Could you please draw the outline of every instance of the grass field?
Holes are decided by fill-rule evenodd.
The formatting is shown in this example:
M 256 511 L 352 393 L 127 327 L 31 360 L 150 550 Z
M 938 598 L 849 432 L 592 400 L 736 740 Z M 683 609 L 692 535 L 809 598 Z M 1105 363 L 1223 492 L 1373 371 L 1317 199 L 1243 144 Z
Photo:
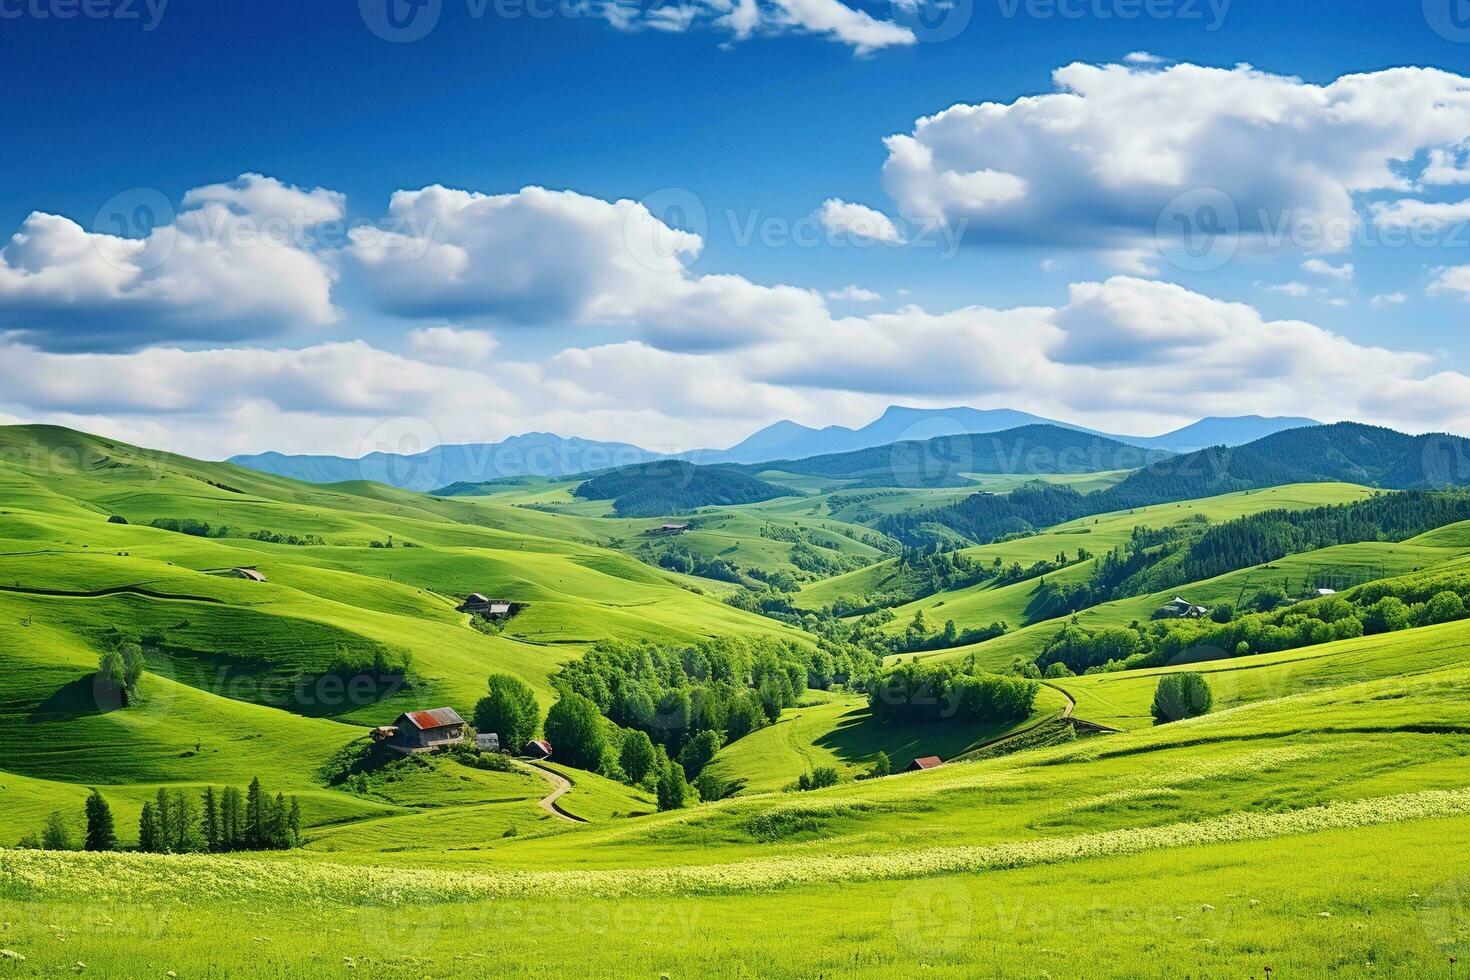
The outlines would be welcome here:
M 448 703 L 467 713 L 492 669 L 522 675 L 549 705 L 551 672 L 601 637 L 679 639 L 745 633 L 811 638 L 739 611 L 628 555 L 641 523 L 521 507 L 565 488 L 531 482 L 481 497 L 440 500 L 367 484 L 313 487 L 50 429 L 0 430 L 0 974 L 586 976 L 1266 976 L 1447 976 L 1470 949 L 1470 640 L 1464 621 L 1189 667 L 1206 675 L 1217 708 L 1206 717 L 1155 727 L 1148 704 L 1164 668 L 1061 679 L 1043 687 L 1031 718 L 1012 725 L 881 726 L 858 693 L 810 691 L 773 724 L 724 747 L 710 765 L 720 777 L 746 781 L 740 796 L 664 813 L 648 792 L 564 765 L 485 770 L 448 756 L 397 760 L 347 782 L 334 777 L 341 755 L 404 707 Z M 83 800 L 94 785 L 110 800 L 124 845 L 134 843 L 140 807 L 160 790 L 244 785 L 253 777 L 301 802 L 304 846 L 294 851 L 228 855 L 89 854 L 5 849 L 59 808 L 79 832 Z M 1233 601 L 1246 589 L 1321 572 L 1368 578 L 1470 562 L 1470 532 L 1458 524 L 1401 544 L 1347 544 L 1188 586 L 1193 602 Z M 1098 554 L 1137 525 L 1358 498 L 1365 488 L 1311 484 L 1105 516 L 975 552 L 1023 563 L 1081 545 Z M 841 515 L 788 511 L 844 492 L 804 486 L 809 494 L 715 513 L 690 542 L 778 565 L 789 555 L 759 529 L 779 520 L 863 546 Z M 141 704 L 103 710 L 92 683 L 99 651 L 112 629 L 149 640 Z M 940 594 L 912 607 L 966 624 L 1023 613 L 1032 583 Z M 339 658 L 408 663 L 407 687 L 358 701 L 321 684 Z M 455 601 L 473 590 L 525 604 L 496 636 L 472 628 Z M 1040 623 L 964 651 L 993 666 L 1042 642 L 1056 623 Z M 1083 612 L 1088 625 L 1144 619 L 1161 598 L 1147 595 Z M 899 768 L 920 754 L 952 760 L 936 770 L 861 780 L 880 750 Z M 231 525 L 229 537 L 199 537 L 143 526 L 157 516 Z M 797 776 L 823 765 L 838 769 L 839 785 L 812 792 L 785 791 Z M 293 546 L 240 536 L 251 531 L 320 536 L 323 543 Z M 219 574 L 256 565 L 265 583 Z M 1122 730 L 1100 735 L 1076 719 Z M 562 778 L 572 789 L 546 804 Z

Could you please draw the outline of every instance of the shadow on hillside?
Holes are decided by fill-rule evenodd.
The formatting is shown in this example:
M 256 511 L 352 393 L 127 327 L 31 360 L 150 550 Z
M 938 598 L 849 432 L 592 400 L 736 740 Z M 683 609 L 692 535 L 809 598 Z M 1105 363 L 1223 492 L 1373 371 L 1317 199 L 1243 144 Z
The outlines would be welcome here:
M 94 675 L 90 674 L 64 684 L 32 709 L 30 722 L 71 722 L 87 716 L 104 714 L 123 707 L 115 695 L 109 698 L 106 692 L 98 692 Z
M 914 758 L 935 755 L 945 759 L 953 758 L 982 741 L 990 739 L 1009 726 L 1002 724 L 927 724 L 921 723 L 899 724 L 885 724 L 874 718 L 866 707 L 857 707 L 843 714 L 835 728 L 817 739 L 815 744 L 834 753 L 845 763 L 858 764 L 872 759 L 880 751 L 886 753 L 895 769 L 906 767 Z

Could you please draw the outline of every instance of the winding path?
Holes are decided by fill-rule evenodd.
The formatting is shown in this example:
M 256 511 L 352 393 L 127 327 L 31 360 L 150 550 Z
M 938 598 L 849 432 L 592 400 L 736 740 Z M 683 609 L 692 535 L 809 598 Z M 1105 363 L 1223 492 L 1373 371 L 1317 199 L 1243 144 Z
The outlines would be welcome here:
M 558 805 L 557 800 L 573 789 L 573 784 L 567 778 L 551 769 L 533 762 L 521 761 L 522 765 L 545 777 L 553 786 L 552 792 L 539 801 L 539 806 L 553 817 L 572 823 L 587 823 L 588 821 L 569 812 Z

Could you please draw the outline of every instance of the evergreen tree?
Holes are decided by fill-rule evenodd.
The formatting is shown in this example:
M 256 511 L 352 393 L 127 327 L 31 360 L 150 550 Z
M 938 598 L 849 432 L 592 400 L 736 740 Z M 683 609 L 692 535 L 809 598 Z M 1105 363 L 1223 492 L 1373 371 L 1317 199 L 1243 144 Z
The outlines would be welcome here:
M 255 776 L 247 789 L 244 817 L 243 846 L 250 849 L 261 849 L 264 845 L 264 839 L 267 803 L 259 778 Z
M 158 830 L 157 841 L 157 852 L 164 853 L 172 851 L 175 837 L 173 811 L 167 792 L 163 787 L 157 791 L 154 807 L 154 815 Z
M 267 844 L 270 848 L 285 849 L 289 846 L 288 808 L 283 794 L 279 791 L 271 802 L 269 809 L 266 832 Z
M 94 788 L 87 800 L 85 808 L 87 825 L 85 844 L 85 849 L 89 851 L 114 851 L 118 848 L 113 815 L 109 806 L 98 790 Z
M 239 787 L 229 786 L 222 791 L 220 806 L 220 834 L 222 851 L 231 851 L 240 849 L 243 845 L 244 829 L 244 807 Z
M 138 844 L 139 851 L 146 853 L 156 853 L 160 851 L 158 822 L 152 802 L 145 801 L 142 807 L 139 823 Z
M 211 786 L 206 788 L 203 797 L 203 827 L 204 843 L 209 852 L 218 852 L 222 850 L 221 841 L 221 831 L 219 805 L 214 788 Z

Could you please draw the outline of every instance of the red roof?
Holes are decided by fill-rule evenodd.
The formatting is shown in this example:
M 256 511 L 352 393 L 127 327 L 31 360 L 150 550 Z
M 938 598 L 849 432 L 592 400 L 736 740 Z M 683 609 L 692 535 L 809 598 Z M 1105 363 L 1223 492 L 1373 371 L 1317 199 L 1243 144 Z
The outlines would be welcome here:
M 912 766 L 925 770 L 936 768 L 943 764 L 943 760 L 939 757 L 935 756 L 917 758 L 913 760 Z
M 453 708 L 444 707 L 434 709 L 406 712 L 397 720 L 401 723 L 405 720 L 419 730 L 425 730 L 464 725 L 464 721 Z

